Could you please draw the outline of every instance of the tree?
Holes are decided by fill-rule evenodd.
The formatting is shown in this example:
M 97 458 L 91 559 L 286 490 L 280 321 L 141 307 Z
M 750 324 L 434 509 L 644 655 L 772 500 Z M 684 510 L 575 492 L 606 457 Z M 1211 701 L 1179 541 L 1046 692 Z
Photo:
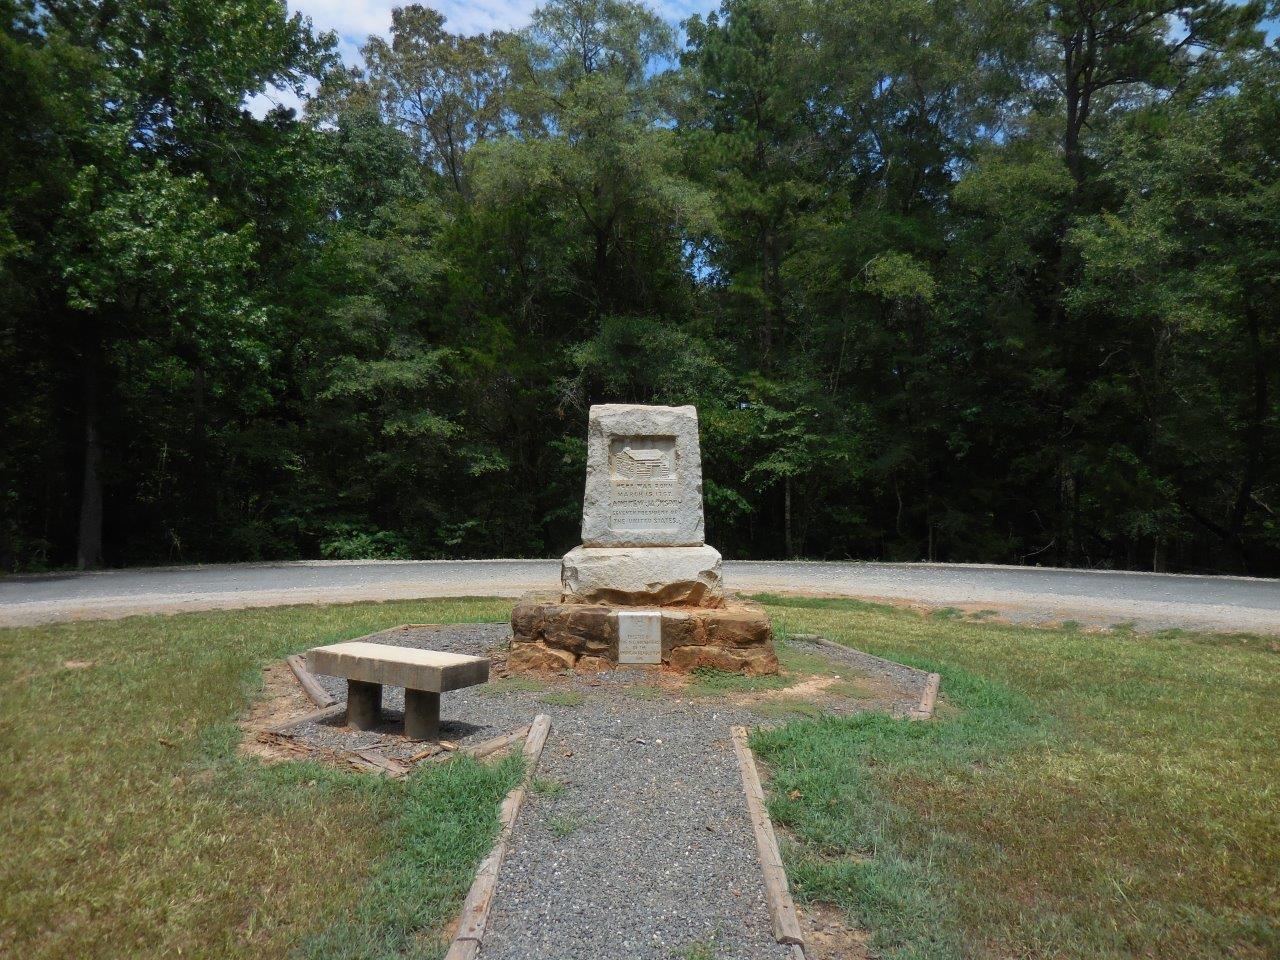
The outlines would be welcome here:
M 507 68 L 501 53 L 508 37 L 501 33 L 461 36 L 444 30 L 445 18 L 436 11 L 416 4 L 392 10 L 391 41 L 372 36 L 361 49 L 364 67 L 330 73 L 313 112 L 331 118 L 338 105 L 364 101 L 375 105 L 387 122 L 410 138 L 422 163 L 435 172 L 460 195 L 469 195 L 466 155 L 472 147 L 503 132 L 506 125 L 504 94 Z
M 1127 491 L 1111 490 L 1110 512 L 1127 508 L 1127 533 L 1151 543 L 1155 552 L 1182 538 L 1184 517 L 1211 533 L 1252 574 L 1274 569 L 1280 557 L 1279 491 L 1280 401 L 1275 384 L 1280 366 L 1280 312 L 1275 307 L 1280 266 L 1276 172 L 1280 167 L 1280 64 L 1270 52 L 1237 63 L 1238 88 L 1183 110 L 1172 108 L 1139 121 L 1110 147 L 1108 183 L 1122 199 L 1115 212 L 1082 220 L 1069 237 L 1083 261 L 1083 277 L 1067 301 L 1072 314 L 1124 331 L 1117 345 L 1128 361 L 1094 379 L 1085 400 L 1095 417 L 1106 417 L 1116 448 L 1109 455 L 1127 466 L 1128 484 L 1147 488 L 1139 511 Z M 1140 432 L 1110 420 L 1140 410 Z M 1118 398 L 1124 401 L 1124 413 L 1111 410 Z
M 706 216 L 704 198 L 680 172 L 680 157 L 671 121 L 675 91 L 669 71 L 658 69 L 657 60 L 672 56 L 672 30 L 660 18 L 640 4 L 610 0 L 554 0 L 537 10 L 514 55 L 510 106 L 516 119 L 513 134 L 487 145 L 477 160 L 478 199 L 484 207 L 512 203 L 537 204 L 540 218 L 562 222 L 585 243 L 586 260 L 567 265 L 578 296 L 595 318 L 628 304 L 679 261 L 683 231 L 700 227 Z
M 270 83 L 296 86 L 324 60 L 328 40 L 315 40 L 306 22 L 270 0 L 249 0 L 217 8 L 193 2 L 166 5 L 61 3 L 23 5 L 8 23 L 10 49 L 18 36 L 42 101 L 44 128 L 30 131 L 53 162 L 37 185 L 50 215 L 46 221 L 26 223 L 17 268 L 32 264 L 41 293 L 40 312 L 51 333 L 41 346 L 29 340 L 21 349 L 40 364 L 49 378 L 70 377 L 80 390 L 81 488 L 77 564 L 89 568 L 102 562 L 104 476 L 112 471 L 111 446 L 124 441 L 116 429 L 125 395 L 140 382 L 123 383 L 130 360 L 154 347 L 203 371 L 217 362 L 251 364 L 258 358 L 251 328 L 262 320 L 252 307 L 245 282 L 253 249 L 251 232 L 216 195 L 222 179 L 212 175 L 235 150 L 237 135 L 252 134 L 254 125 L 240 109 L 245 97 Z M 18 326 L 14 335 L 25 341 L 33 332 Z

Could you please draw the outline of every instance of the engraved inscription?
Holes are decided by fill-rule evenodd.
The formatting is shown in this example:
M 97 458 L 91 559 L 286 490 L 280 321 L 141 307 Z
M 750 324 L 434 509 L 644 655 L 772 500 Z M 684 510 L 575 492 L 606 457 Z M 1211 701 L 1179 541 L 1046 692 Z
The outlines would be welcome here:
M 611 438 L 609 451 L 610 499 L 609 528 L 616 530 L 646 531 L 672 528 L 677 525 L 681 500 L 678 492 L 675 436 L 630 436 Z
M 657 664 L 661 662 L 661 614 L 656 612 L 618 611 L 618 635 L 619 639 L 618 664 Z

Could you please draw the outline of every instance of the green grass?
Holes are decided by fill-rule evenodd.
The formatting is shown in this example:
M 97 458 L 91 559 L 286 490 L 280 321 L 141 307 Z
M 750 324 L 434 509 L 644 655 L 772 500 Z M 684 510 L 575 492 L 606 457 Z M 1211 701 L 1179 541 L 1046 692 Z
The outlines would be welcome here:
M 514 675 L 491 681 L 477 689 L 478 693 L 488 696 L 495 696 L 507 693 L 536 692 L 546 689 L 546 683 L 531 676 Z
M 790 682 L 802 677 L 818 675 L 828 675 L 843 668 L 829 659 L 791 642 L 785 638 L 775 640 L 775 650 L 784 673 L 791 675 Z
M 708 668 L 697 668 L 691 672 L 690 682 L 686 689 L 689 694 L 697 696 L 716 696 L 728 693 L 746 693 L 779 689 L 789 685 L 794 681 L 783 675 L 748 676 L 744 674 Z
M 490 850 L 497 827 L 496 806 L 520 778 L 524 758 L 514 754 L 490 768 L 468 757 L 457 758 L 424 775 L 412 777 L 404 794 L 396 798 L 397 809 L 386 847 L 368 884 L 323 932 L 306 939 L 298 954 L 316 960 L 397 960 L 401 958 L 440 957 L 444 946 L 438 931 L 459 906 L 473 879 L 475 865 Z
M 467 762 L 432 765 L 403 784 L 299 762 L 270 767 L 235 756 L 239 732 L 232 721 L 260 686 L 260 665 L 288 653 L 407 622 L 452 622 L 506 619 L 510 601 L 453 600 L 207 613 L 0 630 L 0 954 L 34 958 L 283 957 L 296 950 L 312 958 L 436 955 L 436 923 L 455 907 L 496 827 L 496 805 L 518 771 L 511 762 L 489 769 Z
M 563 839 L 575 832 L 587 823 L 588 819 L 583 813 L 572 812 L 554 813 L 548 814 L 545 819 L 546 826 L 553 836 L 558 839 Z
M 769 608 L 780 636 L 807 631 L 943 674 L 940 719 L 923 724 L 874 716 L 801 720 L 753 738 L 770 770 L 771 809 L 791 837 L 785 853 L 798 895 L 840 903 L 875 935 L 873 946 L 887 960 L 969 958 L 1264 958 L 1280 956 L 1280 656 L 1280 643 L 1269 637 L 1028 629 L 958 618 L 934 618 L 858 601 L 775 598 Z M 234 718 L 257 690 L 262 662 L 405 622 L 502 620 L 511 601 L 460 600 L 204 613 L 0 631 L 0 952 L 26 958 L 231 957 L 382 958 L 438 955 L 439 921 L 453 911 L 496 826 L 496 803 L 518 774 L 517 759 L 489 768 L 463 760 L 430 766 L 403 784 L 297 762 L 269 768 L 237 757 Z M 803 672 L 802 652 L 783 642 L 778 650 L 788 670 Z M 587 820 L 561 812 L 552 830 L 566 837 Z M 521 677 L 509 689 L 545 690 Z
M 678 955 L 681 960 L 716 960 L 716 947 L 714 939 L 703 939 L 695 942 L 685 947 Z
M 944 707 L 937 720 L 923 723 L 872 715 L 803 721 L 752 736 L 760 757 L 770 768 L 770 810 L 793 838 L 784 855 L 799 897 L 837 903 L 873 934 L 872 947 L 887 960 L 970 958 L 1263 958 L 1280 956 L 1280 727 L 1280 659 L 1275 638 L 1036 629 L 921 615 L 857 602 L 787 598 L 769 609 L 783 631 L 816 633 L 876 654 L 941 672 Z
M 537 776 L 532 779 L 531 786 L 534 791 L 539 794 L 544 796 L 551 797 L 562 795 L 567 789 L 566 785 L 562 782 L 552 778 Z

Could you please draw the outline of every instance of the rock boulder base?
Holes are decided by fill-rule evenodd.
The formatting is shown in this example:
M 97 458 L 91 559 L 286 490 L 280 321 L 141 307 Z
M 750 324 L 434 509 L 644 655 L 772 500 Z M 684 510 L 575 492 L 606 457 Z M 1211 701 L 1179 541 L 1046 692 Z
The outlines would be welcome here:
M 513 671 L 555 671 L 574 669 L 595 672 L 616 666 L 619 656 L 619 613 L 628 611 L 606 604 L 561 603 L 553 596 L 528 595 L 516 605 L 511 618 L 513 634 L 507 668 Z M 772 644 L 772 631 L 768 616 L 759 604 L 731 596 L 718 608 L 664 608 L 652 612 L 660 617 L 661 664 L 680 672 L 709 668 L 756 676 L 777 673 L 779 666 Z
M 576 547 L 563 557 L 561 580 L 564 600 L 568 602 L 668 606 L 717 606 L 723 603 L 723 584 L 721 574 L 721 556 L 712 546 L 693 546 L 656 548 L 616 547 Z

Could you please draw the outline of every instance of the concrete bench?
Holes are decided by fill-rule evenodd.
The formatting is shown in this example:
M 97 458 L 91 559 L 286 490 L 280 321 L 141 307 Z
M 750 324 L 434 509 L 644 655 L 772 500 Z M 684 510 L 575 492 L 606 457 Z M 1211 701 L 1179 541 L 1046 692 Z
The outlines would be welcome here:
M 372 729 L 381 722 L 382 686 L 388 685 L 405 687 L 405 734 L 412 739 L 438 740 L 440 693 L 487 682 L 490 664 L 488 658 L 363 641 L 351 641 L 314 648 L 307 653 L 308 668 L 313 673 L 347 679 L 347 723 L 358 730 Z

